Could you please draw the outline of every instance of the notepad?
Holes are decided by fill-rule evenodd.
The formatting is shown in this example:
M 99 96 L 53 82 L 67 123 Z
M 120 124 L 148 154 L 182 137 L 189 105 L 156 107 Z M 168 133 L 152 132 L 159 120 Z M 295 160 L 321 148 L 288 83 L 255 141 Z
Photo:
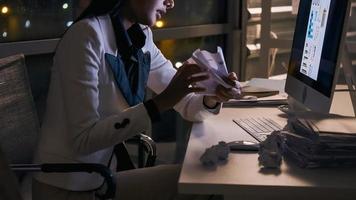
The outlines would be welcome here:
M 271 89 L 260 87 L 249 85 L 245 85 L 247 86 L 242 87 L 242 96 L 256 96 L 257 98 L 271 96 L 279 94 L 279 90 Z

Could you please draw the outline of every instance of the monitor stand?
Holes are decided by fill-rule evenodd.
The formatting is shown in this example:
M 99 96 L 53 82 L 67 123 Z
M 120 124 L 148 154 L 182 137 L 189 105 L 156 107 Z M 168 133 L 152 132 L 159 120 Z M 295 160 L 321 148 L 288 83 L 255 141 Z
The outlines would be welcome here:
M 288 104 L 286 105 L 282 105 L 278 106 L 278 109 L 284 113 L 285 113 L 290 116 L 295 115 L 297 113 L 309 111 L 311 110 L 309 109 L 299 102 L 292 97 L 290 96 L 288 96 L 288 100 L 287 98 Z

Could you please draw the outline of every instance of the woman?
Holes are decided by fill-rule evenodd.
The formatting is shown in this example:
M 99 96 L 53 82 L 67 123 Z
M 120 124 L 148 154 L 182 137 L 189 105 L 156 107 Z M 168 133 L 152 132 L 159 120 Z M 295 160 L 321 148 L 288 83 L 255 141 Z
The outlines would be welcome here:
M 200 70 L 196 65 L 186 64 L 177 71 L 173 68 L 171 63 L 165 58 L 153 43 L 152 33 L 148 26 L 152 26 L 169 9 L 173 8 L 174 0 L 93 0 L 89 6 L 65 34 L 58 46 L 54 60 L 45 118 L 41 128 L 41 134 L 35 161 L 41 163 L 98 163 L 107 165 L 115 163 L 112 159 L 112 152 L 115 145 L 139 133 L 149 131 L 153 122 L 159 120 L 159 113 L 171 108 L 175 109 L 185 118 L 192 121 L 200 121 L 207 117 L 219 113 L 220 103 L 233 97 L 232 91 L 219 86 L 216 91 L 216 96 L 206 96 L 194 94 L 204 91 L 204 88 L 190 87 L 195 83 L 207 79 L 208 75 Z M 150 168 L 134 170 L 118 173 L 117 199 L 172 199 L 176 194 L 179 166 L 159 166 Z M 70 174 L 48 174 L 42 173 L 36 175 L 33 188 L 34 199 L 94 199 L 94 191 L 101 186 L 102 180 L 96 175 L 76 173 Z M 143 103 L 146 85 L 159 95 Z M 231 74 L 229 79 L 236 81 L 236 74 Z

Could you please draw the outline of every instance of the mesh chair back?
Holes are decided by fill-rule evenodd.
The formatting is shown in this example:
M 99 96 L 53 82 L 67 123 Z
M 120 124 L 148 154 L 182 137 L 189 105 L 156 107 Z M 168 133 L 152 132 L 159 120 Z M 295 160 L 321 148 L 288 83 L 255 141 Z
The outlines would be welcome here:
M 24 57 L 23 55 L 16 55 L 1 59 L 0 60 L 0 144 L 8 160 L 11 164 L 22 163 L 32 163 L 32 157 L 35 147 L 39 130 L 39 124 L 31 92 L 29 81 L 27 74 Z

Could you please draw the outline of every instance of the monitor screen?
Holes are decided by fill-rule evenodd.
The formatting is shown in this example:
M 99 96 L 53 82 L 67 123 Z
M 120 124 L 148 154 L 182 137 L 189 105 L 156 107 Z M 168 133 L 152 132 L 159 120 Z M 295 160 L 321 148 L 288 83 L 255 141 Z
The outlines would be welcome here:
M 293 77 L 300 81 L 327 97 L 330 98 L 332 94 L 334 78 L 338 62 L 338 55 L 343 33 L 345 15 L 348 9 L 348 0 L 301 0 L 300 2 L 293 43 L 289 66 L 288 75 Z

